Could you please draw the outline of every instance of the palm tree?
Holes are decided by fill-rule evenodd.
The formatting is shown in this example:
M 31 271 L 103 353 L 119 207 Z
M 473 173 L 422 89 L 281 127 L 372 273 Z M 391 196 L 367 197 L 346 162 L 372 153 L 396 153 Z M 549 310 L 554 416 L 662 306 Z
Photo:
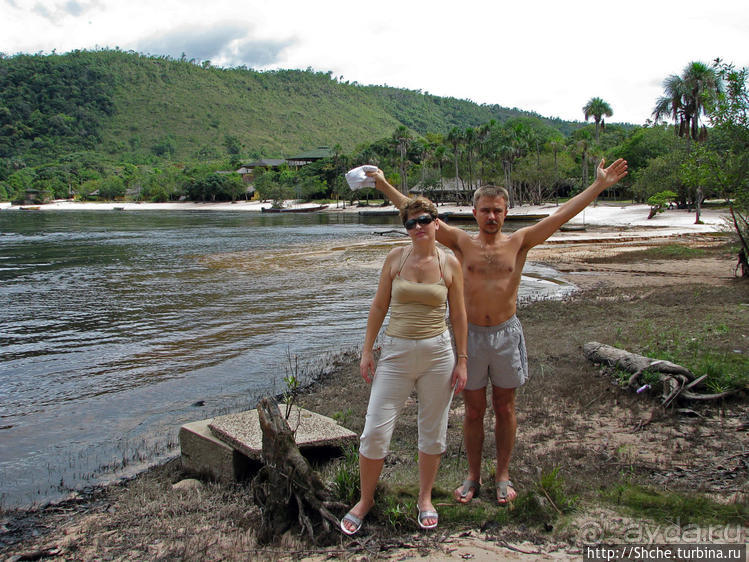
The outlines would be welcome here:
M 434 155 L 434 160 L 438 167 L 439 175 L 439 184 L 441 188 L 443 185 L 443 165 L 449 163 L 449 156 L 447 153 L 447 148 L 444 144 L 440 144 L 435 148 Z
M 699 120 L 700 114 L 706 114 L 706 106 L 710 106 L 722 90 L 722 81 L 714 69 L 700 62 L 692 62 L 684 69 L 683 80 L 687 95 L 687 101 L 690 108 L 692 117 L 691 122 L 691 136 L 693 140 L 700 140 Z
M 506 122 L 501 128 L 494 129 L 492 136 L 492 143 L 494 151 L 500 161 L 504 174 L 504 186 L 508 191 L 510 199 L 508 203 L 510 208 L 514 206 L 518 195 L 515 191 L 515 187 L 512 180 L 512 173 L 515 162 L 526 154 L 529 148 L 529 142 L 530 134 L 527 125 L 522 121 L 516 120 Z
M 658 99 L 652 116 L 657 121 L 667 116 L 673 119 L 678 135 L 696 141 L 704 138 L 705 131 L 700 132 L 699 122 L 700 114 L 704 114 L 707 106 L 711 104 L 722 90 L 722 81 L 714 69 L 700 62 L 692 62 L 686 66 L 681 76 L 671 75 L 664 82 L 664 89 L 665 95 Z
M 593 116 L 595 123 L 595 138 L 597 143 L 599 139 L 599 131 L 604 125 L 603 116 L 611 117 L 613 112 L 609 104 L 601 98 L 597 97 L 592 97 L 583 108 L 584 115 L 586 123 L 591 116 Z
M 564 141 L 562 136 L 553 136 L 548 142 L 548 146 L 553 153 L 554 169 L 554 188 L 555 198 L 558 206 L 558 186 L 557 184 L 559 180 L 558 161 L 558 154 L 564 147 Z
M 458 187 L 459 175 L 458 161 L 459 159 L 459 152 L 458 148 L 462 141 L 463 137 L 461 131 L 457 127 L 453 127 L 449 132 L 447 136 L 447 141 L 452 145 L 453 149 L 454 162 L 455 170 L 455 181 L 456 191 Z
M 486 183 L 485 166 L 484 168 L 486 152 L 486 147 L 490 137 L 491 129 L 496 126 L 496 121 L 493 119 L 486 124 L 481 125 L 477 130 L 477 140 L 479 148 L 478 153 L 480 159 L 481 167 L 480 178 L 479 185 Z
M 412 137 L 407 127 L 400 125 L 394 132 L 392 136 L 397 146 L 399 157 L 399 167 L 401 179 L 400 184 L 400 190 L 404 195 L 408 195 L 407 172 L 408 166 L 410 162 L 408 162 L 408 149 L 412 141 Z
M 674 120 L 674 133 L 681 137 L 685 134 L 688 129 L 687 125 L 691 118 L 687 111 L 685 104 L 685 86 L 681 77 L 674 75 L 670 75 L 663 83 L 665 95 L 658 98 L 655 109 L 652 114 L 656 123 L 667 116 Z
M 436 146 L 426 138 L 420 138 L 415 143 L 419 154 L 420 160 L 421 184 L 424 185 L 427 178 L 427 173 L 434 163 L 434 155 Z
M 577 148 L 580 152 L 582 165 L 582 188 L 584 188 L 588 185 L 589 161 L 589 157 L 590 145 L 589 140 L 585 138 L 581 138 L 581 139 L 577 141 Z M 589 131 L 585 133 L 589 135 Z
M 468 181 L 469 189 L 473 189 L 473 168 L 472 163 L 473 157 L 473 153 L 477 137 L 475 129 L 469 127 L 464 130 L 463 138 L 466 148 L 468 171 Z
M 656 121 L 667 114 L 674 119 L 675 127 L 678 121 L 677 134 L 690 140 L 699 141 L 706 139 L 707 133 L 704 127 L 700 130 L 699 122 L 700 114 L 705 114 L 706 110 L 716 99 L 723 90 L 722 81 L 715 69 L 700 62 L 691 62 L 685 68 L 681 77 L 674 75 L 669 76 L 664 82 L 665 96 L 658 99 L 653 115 Z M 700 223 L 701 207 L 701 201 L 703 194 L 702 187 L 697 185 L 695 198 L 696 208 L 696 223 Z M 691 150 L 687 145 L 687 151 Z

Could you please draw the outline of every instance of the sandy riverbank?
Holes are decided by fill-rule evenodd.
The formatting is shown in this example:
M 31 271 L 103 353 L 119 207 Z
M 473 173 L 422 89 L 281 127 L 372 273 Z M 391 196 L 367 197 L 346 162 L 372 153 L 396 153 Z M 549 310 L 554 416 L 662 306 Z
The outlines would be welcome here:
M 588 207 L 567 224 L 586 228 L 572 232 L 557 232 L 551 240 L 581 241 L 609 236 L 614 232 L 619 237 L 635 236 L 640 237 L 667 236 L 679 234 L 696 234 L 716 231 L 723 227 L 728 211 L 724 208 L 707 208 L 702 211 L 702 224 L 695 224 L 695 214 L 685 210 L 668 210 L 648 220 L 649 206 L 644 204 L 625 204 L 600 202 L 596 205 Z M 140 202 L 81 202 L 65 200 L 58 200 L 44 205 L 22 206 L 0 203 L 0 211 L 14 211 L 31 208 L 40 211 L 156 211 L 207 211 L 258 212 L 271 206 L 271 202 L 251 201 L 223 202 L 172 202 L 162 203 Z M 560 208 L 556 204 L 516 207 L 510 210 L 510 215 L 553 214 Z M 333 203 L 320 213 L 359 213 L 361 207 Z M 438 206 L 440 212 L 470 212 L 471 207 L 447 204 Z M 316 207 L 314 203 L 293 204 L 289 201 L 286 205 L 299 208 Z M 377 208 L 382 210 L 395 209 L 390 206 Z

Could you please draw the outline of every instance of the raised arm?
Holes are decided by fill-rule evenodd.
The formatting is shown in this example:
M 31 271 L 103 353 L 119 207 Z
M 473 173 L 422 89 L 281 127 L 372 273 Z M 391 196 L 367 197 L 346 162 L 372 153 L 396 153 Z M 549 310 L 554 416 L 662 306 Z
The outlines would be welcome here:
M 627 174 L 627 162 L 622 159 L 618 159 L 607 168 L 603 168 L 606 160 L 602 159 L 597 169 L 596 179 L 589 187 L 565 203 L 553 214 L 534 225 L 518 231 L 523 237 L 522 247 L 527 250 L 547 240 L 556 230 L 575 216 L 591 203 L 601 192 L 615 184 Z
M 365 381 L 369 383 L 374 375 L 375 369 L 373 354 L 373 347 L 388 310 L 390 302 L 392 281 L 391 270 L 396 254 L 400 255 L 402 248 L 396 248 L 389 253 L 382 268 L 377 291 L 371 304 L 367 322 L 367 326 L 360 364 L 360 372 Z
M 366 172 L 366 175 L 375 179 L 375 188 L 379 191 L 399 209 L 403 207 L 408 202 L 409 198 L 398 190 L 388 182 L 385 178 L 383 171 L 378 168 L 376 171 L 370 172 Z
M 366 172 L 366 175 L 375 179 L 375 188 L 391 201 L 399 209 L 403 207 L 410 199 L 410 198 L 403 194 L 387 181 L 382 170 L 378 169 L 376 171 L 370 172 Z M 461 236 L 468 239 L 468 235 L 460 229 L 451 226 L 439 220 L 439 227 L 436 233 L 436 240 L 449 248 L 455 252 L 459 252 Z

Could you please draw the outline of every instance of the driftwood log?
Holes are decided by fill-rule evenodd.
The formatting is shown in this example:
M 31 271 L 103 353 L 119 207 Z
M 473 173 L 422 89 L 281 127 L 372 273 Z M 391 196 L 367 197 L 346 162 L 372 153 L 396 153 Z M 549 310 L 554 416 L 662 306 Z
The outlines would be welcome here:
M 300 535 L 306 535 L 314 544 L 328 544 L 337 536 L 339 520 L 331 513 L 331 509 L 345 509 L 344 505 L 334 501 L 321 479 L 298 449 L 292 432 L 274 400 L 266 397 L 262 399 L 257 407 L 262 434 L 262 460 L 264 464 L 252 481 L 253 496 L 263 515 L 261 528 L 258 533 L 258 539 L 261 544 L 268 544 L 296 526 Z
M 650 358 L 597 342 L 588 342 L 583 345 L 583 353 L 588 360 L 594 363 L 616 367 L 632 374 L 628 382 L 629 387 L 636 388 L 642 385 L 641 377 L 647 370 L 658 374 L 659 380 L 663 385 L 662 404 L 667 407 L 675 400 L 718 400 L 734 395 L 740 391 L 728 391 L 719 393 L 707 394 L 693 391 L 701 386 L 706 376 L 697 377 L 688 369 L 680 365 L 667 361 Z

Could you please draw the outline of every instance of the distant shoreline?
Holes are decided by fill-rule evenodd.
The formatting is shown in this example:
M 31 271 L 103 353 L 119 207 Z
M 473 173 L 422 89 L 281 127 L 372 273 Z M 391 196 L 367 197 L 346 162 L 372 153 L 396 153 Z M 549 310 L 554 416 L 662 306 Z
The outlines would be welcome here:
M 97 202 L 87 202 L 64 200 L 56 200 L 50 203 L 43 204 L 13 205 L 9 203 L 0 203 L 0 210 L 14 211 L 19 210 L 37 210 L 41 211 L 58 210 L 134 211 L 159 210 L 241 211 L 260 212 L 264 208 L 271 208 L 273 203 L 257 201 L 215 202 L 195 202 L 189 201 L 156 203 L 150 202 L 117 201 Z M 293 204 L 288 206 L 301 207 L 317 207 L 314 203 Z M 334 203 L 325 211 L 343 211 L 342 205 L 337 209 Z M 358 209 L 356 207 L 346 206 L 346 211 Z
M 728 213 L 726 208 L 707 207 L 702 210 L 701 219 L 703 224 L 695 224 L 695 213 L 684 210 L 668 210 L 647 220 L 650 207 L 645 204 L 625 204 L 600 201 L 594 206 L 588 206 L 567 224 L 578 228 L 574 232 L 556 232 L 552 239 L 563 239 L 571 242 L 582 239 L 617 236 L 656 237 L 686 234 L 700 234 L 724 230 Z M 60 211 L 109 211 L 113 212 L 162 211 L 201 211 L 258 212 L 273 205 L 269 202 L 254 201 L 220 202 L 84 202 L 65 200 L 57 200 L 51 203 L 36 205 L 12 205 L 7 202 L 0 203 L 0 212 L 10 211 L 31 212 Z M 380 207 L 362 207 L 340 203 L 330 203 L 326 209 L 313 212 L 326 214 L 345 213 L 355 214 L 364 209 L 394 209 L 394 206 Z M 552 203 L 542 205 L 510 208 L 510 215 L 553 214 L 559 207 Z M 468 212 L 472 207 L 465 205 L 445 204 L 439 206 L 440 212 Z M 317 203 L 293 203 L 289 201 L 286 206 L 315 208 Z M 463 227 L 465 223 L 457 225 Z

